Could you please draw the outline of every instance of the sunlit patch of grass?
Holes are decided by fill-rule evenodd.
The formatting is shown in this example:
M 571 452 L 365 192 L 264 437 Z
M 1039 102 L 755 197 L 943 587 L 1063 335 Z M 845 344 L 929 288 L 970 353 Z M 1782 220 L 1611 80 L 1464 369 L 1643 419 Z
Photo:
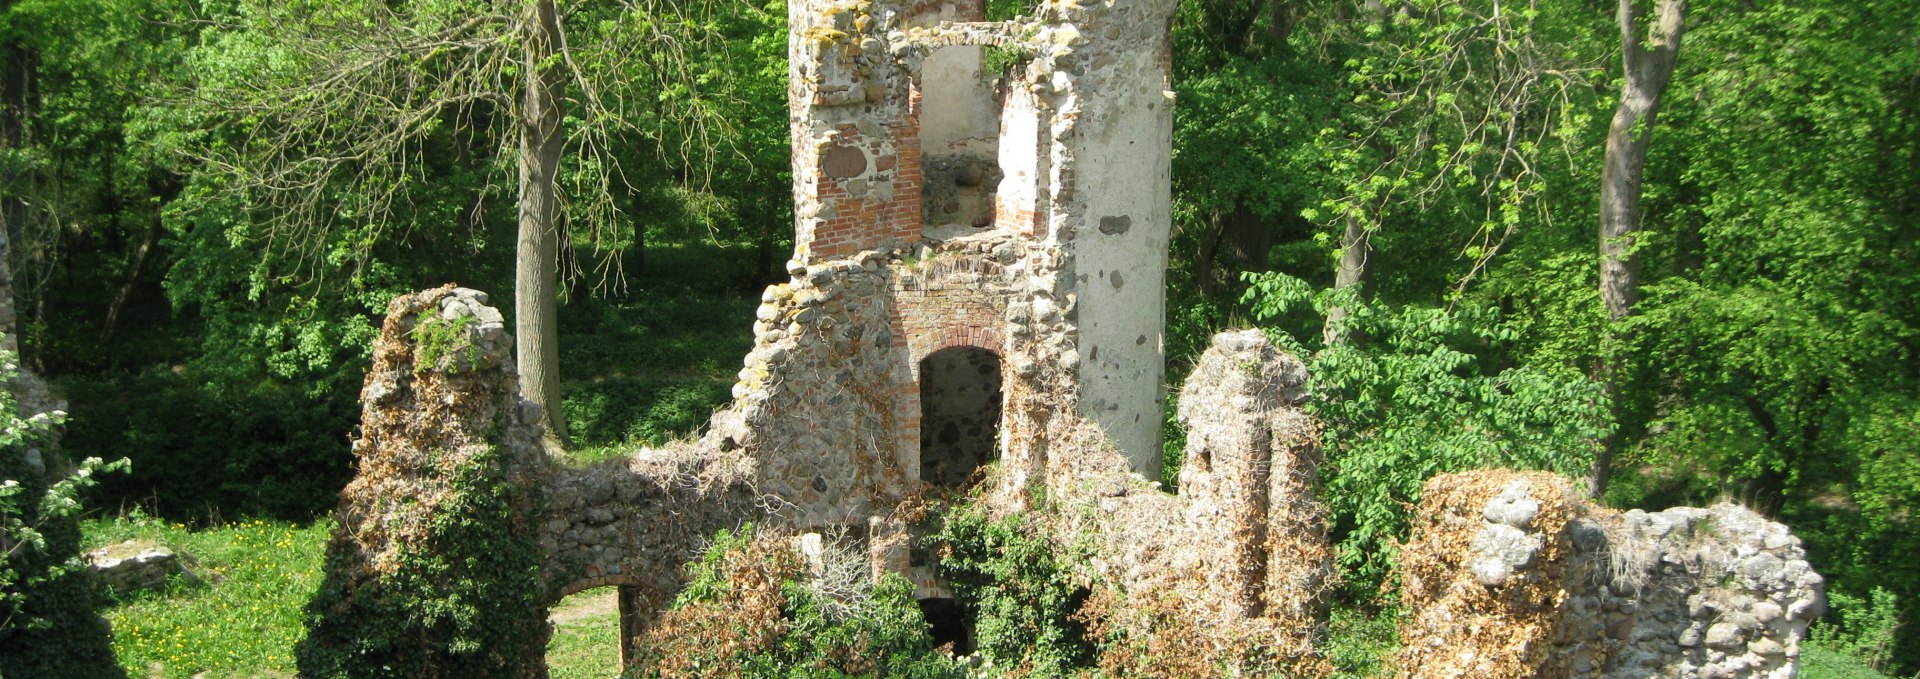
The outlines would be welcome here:
M 122 595 L 103 613 L 113 625 L 115 653 L 123 666 L 136 676 L 191 677 L 196 675 L 261 677 L 295 676 L 294 646 L 303 634 L 302 610 L 320 582 L 324 551 L 332 522 L 324 520 L 307 527 L 285 522 L 248 520 L 198 530 L 137 514 L 127 517 L 89 521 L 84 527 L 89 548 L 134 539 L 154 540 L 194 557 L 202 582 L 194 585 L 175 577 L 164 591 Z
M 554 611 L 554 633 L 547 650 L 547 658 L 551 679 L 604 679 L 617 676 L 621 670 L 619 661 L 618 612 L 612 588 L 601 588 L 573 595 L 564 600 Z

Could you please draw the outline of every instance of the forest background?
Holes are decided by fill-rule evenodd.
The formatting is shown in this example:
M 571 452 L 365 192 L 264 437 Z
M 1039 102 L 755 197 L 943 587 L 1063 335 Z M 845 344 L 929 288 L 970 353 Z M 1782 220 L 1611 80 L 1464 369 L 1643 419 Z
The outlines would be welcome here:
M 1609 505 L 1634 508 L 1739 500 L 1793 526 L 1829 583 L 1837 631 L 1865 661 L 1891 673 L 1920 672 L 1920 633 L 1910 626 L 1920 587 L 1920 251 L 1920 4 L 1899 0 L 1407 0 L 1188 0 L 1175 24 L 1175 235 L 1169 289 L 1169 376 L 1177 382 L 1213 330 L 1258 324 L 1310 363 L 1329 456 L 1325 475 L 1349 604 L 1387 605 L 1394 546 L 1422 481 L 1438 473 L 1493 465 L 1548 469 L 1599 482 Z M 334 0 L 0 0 L 0 213 L 10 238 L 23 364 L 51 381 L 71 412 L 64 444 L 71 457 L 130 458 L 131 473 L 108 476 L 88 503 L 196 524 L 324 516 L 352 471 L 348 444 L 371 340 L 391 296 L 452 282 L 515 298 L 529 161 L 550 158 L 556 285 L 538 297 L 557 308 L 558 411 L 575 457 L 688 434 L 725 400 L 761 287 L 782 279 L 790 242 L 784 2 L 399 0 L 375 6 Z M 527 32 L 521 6 L 549 8 L 560 42 Z M 1179 432 L 1171 431 L 1165 478 L 1177 477 Z M 1024 12 L 1023 2 L 994 0 L 996 19 Z M 560 106 L 529 105 L 535 88 Z

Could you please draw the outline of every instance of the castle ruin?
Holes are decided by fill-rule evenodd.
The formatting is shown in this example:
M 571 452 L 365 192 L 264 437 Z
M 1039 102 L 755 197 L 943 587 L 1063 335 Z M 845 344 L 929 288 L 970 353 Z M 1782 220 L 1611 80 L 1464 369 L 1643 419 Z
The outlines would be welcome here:
M 432 488 L 461 464 L 487 464 L 516 489 L 514 534 L 537 546 L 548 596 L 525 612 L 537 617 L 562 595 L 597 587 L 620 587 L 622 639 L 632 640 L 680 589 L 682 565 L 713 532 L 751 519 L 798 533 L 840 530 L 867 547 L 874 571 L 908 574 L 924 598 L 943 595 L 927 564 L 915 562 L 897 505 L 927 487 L 958 488 L 984 476 L 984 501 L 1004 511 L 1053 511 L 1056 539 L 1094 544 L 1091 568 L 1161 617 L 1185 620 L 1214 659 L 1229 666 L 1255 648 L 1309 660 L 1323 624 L 1322 595 L 1332 580 L 1325 512 L 1314 496 L 1318 426 L 1304 412 L 1306 368 L 1254 331 L 1220 334 L 1184 386 L 1180 417 L 1189 434 L 1178 496 L 1158 487 L 1164 403 L 1164 282 L 1169 234 L 1172 107 L 1169 32 L 1175 0 L 1048 0 L 1033 18 L 985 22 L 983 0 L 791 0 L 789 44 L 796 244 L 788 282 L 767 289 L 752 325 L 755 338 L 732 394 L 701 439 L 575 470 L 538 454 L 538 409 L 517 399 L 504 322 L 479 291 L 445 288 L 399 298 L 392 305 L 365 388 L 359 478 L 344 492 L 329 581 L 347 593 L 375 579 L 437 503 Z M 1425 509 L 1432 521 L 1404 557 L 1421 568 L 1404 619 L 1486 617 L 1468 631 L 1406 630 L 1405 676 L 1629 676 L 1685 655 L 1685 677 L 1783 676 L 1818 605 L 1818 580 L 1783 527 L 1752 517 L 1768 533 L 1755 545 L 1714 543 L 1685 554 L 1753 549 L 1784 565 L 1740 582 L 1743 599 L 1692 560 L 1617 589 L 1589 554 L 1639 546 L 1630 522 L 1574 499 L 1552 505 L 1608 530 L 1522 523 L 1491 531 L 1512 544 L 1453 537 L 1480 497 Z M 1539 631 L 1497 668 L 1445 655 L 1500 625 Z M 1739 661 L 1714 616 L 1772 606 L 1781 614 L 1737 630 Z M 1696 627 L 1721 630 L 1698 654 L 1668 649 L 1663 634 Z M 1664 604 L 1659 630 L 1631 616 L 1676 590 L 1680 604 Z M 1627 622 L 1574 625 L 1588 611 L 1563 604 L 1583 600 Z M 1508 588 L 1528 588 L 1524 605 L 1488 609 Z M 1701 595 L 1746 604 L 1688 609 L 1687 599 Z M 1561 648 L 1578 648 L 1579 672 L 1555 664 Z M 1538 504 L 1542 480 L 1507 501 Z M 1036 488 L 1050 499 L 1046 510 L 1028 506 Z M 431 454 L 449 444 L 473 454 Z

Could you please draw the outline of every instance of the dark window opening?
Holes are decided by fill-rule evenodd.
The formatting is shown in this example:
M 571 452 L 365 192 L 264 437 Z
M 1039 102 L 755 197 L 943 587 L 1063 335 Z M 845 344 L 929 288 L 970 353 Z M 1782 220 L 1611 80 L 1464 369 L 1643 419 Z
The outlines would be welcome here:
M 992 351 L 973 347 L 955 347 L 935 352 L 920 362 L 920 399 L 922 410 L 920 438 L 920 478 L 928 483 L 949 488 L 964 487 L 980 467 L 996 459 L 1002 406 L 1001 361 Z
M 929 626 L 934 645 L 938 649 L 946 650 L 954 655 L 965 655 L 974 652 L 971 632 L 967 618 L 956 600 L 951 598 L 929 598 L 918 600 L 919 607 Z
M 996 193 L 1004 175 L 999 166 L 1001 100 L 999 78 L 982 68 L 983 47 L 966 45 L 936 49 L 921 62 L 918 84 L 922 97 L 919 119 L 922 150 L 922 234 L 937 241 L 992 229 L 996 222 Z

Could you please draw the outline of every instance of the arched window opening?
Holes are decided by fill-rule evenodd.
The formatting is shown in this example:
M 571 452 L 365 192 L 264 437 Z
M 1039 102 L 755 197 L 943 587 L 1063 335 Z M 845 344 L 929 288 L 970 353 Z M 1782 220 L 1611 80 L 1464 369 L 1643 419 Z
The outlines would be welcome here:
M 981 466 L 996 459 L 1003 397 L 1000 357 L 994 352 L 976 347 L 954 347 L 934 352 L 920 362 L 921 439 L 920 478 L 929 483 L 950 488 L 962 488 Z

